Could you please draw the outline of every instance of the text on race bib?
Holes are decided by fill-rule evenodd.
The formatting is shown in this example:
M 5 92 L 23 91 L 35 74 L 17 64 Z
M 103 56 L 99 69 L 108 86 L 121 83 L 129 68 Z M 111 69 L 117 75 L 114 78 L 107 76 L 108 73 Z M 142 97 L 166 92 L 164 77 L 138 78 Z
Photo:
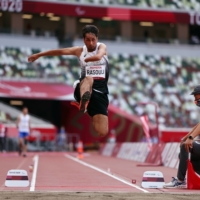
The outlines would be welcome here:
M 105 79 L 106 72 L 105 67 L 105 65 L 101 65 L 99 66 L 86 66 L 86 76 L 91 76 L 95 79 Z

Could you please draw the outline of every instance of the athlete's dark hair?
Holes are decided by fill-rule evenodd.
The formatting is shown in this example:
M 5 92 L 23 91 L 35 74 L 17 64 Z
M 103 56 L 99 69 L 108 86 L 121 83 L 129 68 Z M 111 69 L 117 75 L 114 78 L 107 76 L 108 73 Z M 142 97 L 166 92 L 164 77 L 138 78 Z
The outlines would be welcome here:
M 87 25 L 82 28 L 82 34 L 84 39 L 87 33 L 91 33 L 95 34 L 96 37 L 98 37 L 99 30 L 96 26 L 92 25 Z

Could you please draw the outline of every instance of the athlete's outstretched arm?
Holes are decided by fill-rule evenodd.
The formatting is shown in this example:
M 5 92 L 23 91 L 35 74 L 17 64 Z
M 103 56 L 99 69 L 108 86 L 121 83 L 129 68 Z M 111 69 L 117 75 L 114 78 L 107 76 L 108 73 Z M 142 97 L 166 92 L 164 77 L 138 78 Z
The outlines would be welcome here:
M 101 59 L 105 54 L 106 56 L 106 45 L 102 43 L 103 44 L 100 44 L 96 55 L 89 57 L 85 59 L 85 62 L 90 62 L 102 60 Z
M 39 57 L 46 56 L 53 56 L 68 55 L 74 55 L 79 57 L 81 53 L 82 49 L 82 47 L 72 47 L 68 48 L 65 48 L 52 50 L 46 51 L 31 55 L 28 59 L 29 62 L 33 62 L 39 58 Z

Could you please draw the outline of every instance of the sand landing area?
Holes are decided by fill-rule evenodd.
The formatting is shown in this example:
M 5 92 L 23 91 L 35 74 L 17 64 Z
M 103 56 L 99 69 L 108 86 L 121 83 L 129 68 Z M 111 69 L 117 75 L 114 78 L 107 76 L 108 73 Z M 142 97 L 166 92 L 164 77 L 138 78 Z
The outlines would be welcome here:
M 91 199 L 100 200 L 134 200 L 132 199 L 140 200 L 186 200 L 190 199 L 195 200 L 199 200 L 200 198 L 200 194 L 192 194 L 192 190 L 190 194 L 183 194 L 169 193 L 171 194 L 163 193 L 111 193 L 103 193 L 91 192 L 93 193 L 87 192 L 23 192 L 9 191 L 3 192 L 4 191 L 0 192 L 0 200 L 32 200 L 30 199 L 39 200 L 93 200 Z

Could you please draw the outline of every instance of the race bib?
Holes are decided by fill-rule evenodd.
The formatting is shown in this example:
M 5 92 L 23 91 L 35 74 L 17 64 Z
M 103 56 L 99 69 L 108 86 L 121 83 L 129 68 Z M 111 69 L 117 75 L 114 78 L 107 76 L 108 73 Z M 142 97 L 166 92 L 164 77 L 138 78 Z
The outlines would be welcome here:
M 86 76 L 91 76 L 95 79 L 105 79 L 106 72 L 105 68 L 107 67 L 105 65 L 102 65 L 98 66 L 86 66 Z

